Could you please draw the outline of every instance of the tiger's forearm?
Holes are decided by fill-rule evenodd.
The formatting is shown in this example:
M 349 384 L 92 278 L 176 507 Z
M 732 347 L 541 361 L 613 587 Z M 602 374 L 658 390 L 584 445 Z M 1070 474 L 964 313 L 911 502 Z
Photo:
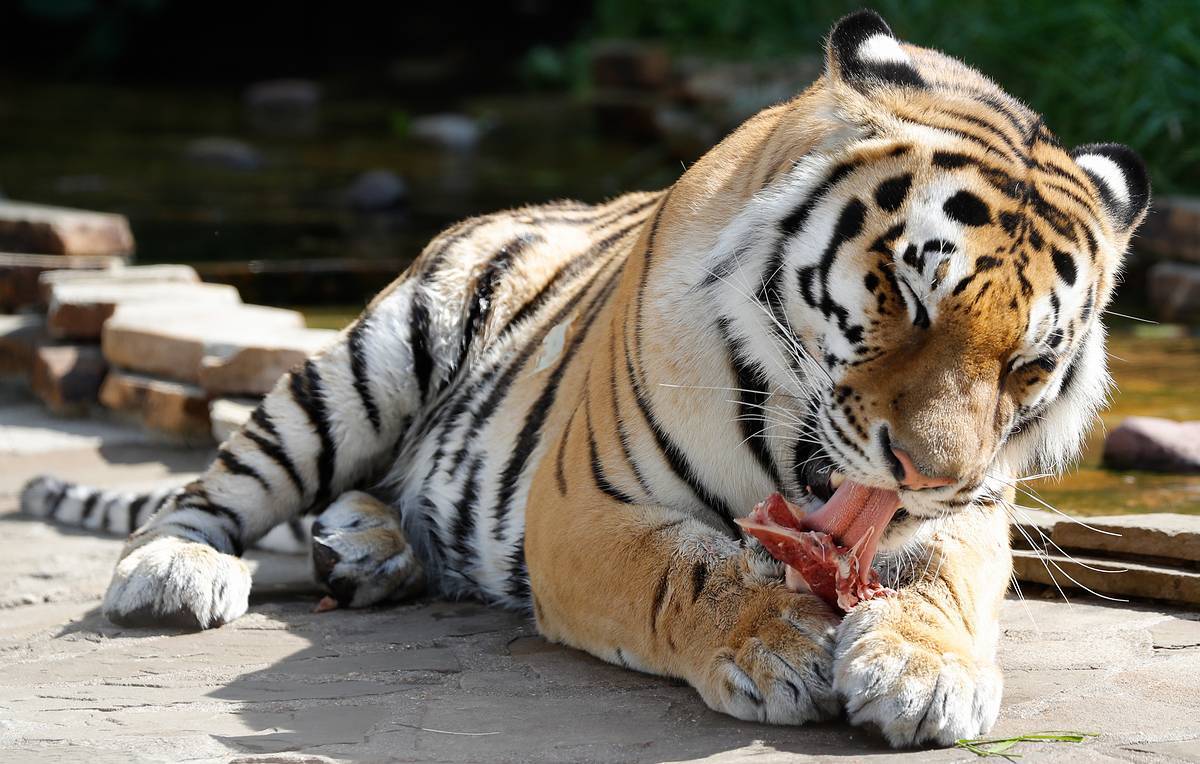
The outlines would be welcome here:
M 905 618 L 899 622 L 902 631 L 913 638 L 928 642 L 930 633 L 945 642 L 955 642 L 962 651 L 978 660 L 994 660 L 998 631 L 999 609 L 1011 578 L 1012 566 L 1007 515 L 999 505 L 982 505 L 946 519 L 928 537 L 925 560 L 912 566 L 909 581 L 897 590 L 905 604 Z

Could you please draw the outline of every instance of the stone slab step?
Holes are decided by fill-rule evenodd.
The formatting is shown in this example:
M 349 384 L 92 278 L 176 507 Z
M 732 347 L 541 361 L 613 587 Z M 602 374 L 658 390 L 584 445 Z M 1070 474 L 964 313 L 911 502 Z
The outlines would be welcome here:
M 202 308 L 214 311 L 241 304 L 241 298 L 235 287 L 217 284 L 162 282 L 150 280 L 133 280 L 114 279 L 103 281 L 67 281 L 56 283 L 49 288 L 48 315 L 48 331 L 55 337 L 78 339 L 99 339 L 104 324 L 116 311 L 119 306 L 156 304 L 168 309 L 189 311 Z
M 13 375 L 28 376 L 32 371 L 34 355 L 37 347 L 49 339 L 46 329 L 46 320 L 44 316 L 29 314 L 23 315 L 0 315 L 0 375 Z
M 1118 598 L 1142 598 L 1168 601 L 1200 606 L 1200 572 L 1175 567 L 1114 560 L 1080 555 L 1041 554 L 1028 550 L 1014 550 L 1014 571 L 1018 579 L 1050 586 L 1058 586 L 1068 590 L 1091 590 L 1100 594 Z
M 175 264 L 164 264 L 133 266 L 119 264 L 114 267 L 98 271 L 63 270 L 59 271 L 47 271 L 39 276 L 39 287 L 43 302 L 49 303 L 51 289 L 60 284 L 103 283 L 119 282 L 124 283 L 141 282 L 168 283 L 197 283 L 201 281 L 196 269 L 189 265 Z
M 136 421 L 141 426 L 174 436 L 188 443 L 206 444 L 212 441 L 207 394 L 197 386 L 114 369 L 109 372 L 100 390 L 100 402 L 106 407 Z
M 0 250 L 40 254 L 85 256 L 108 255 L 128 255 L 134 251 L 134 240 L 127 219 L 122 215 L 18 202 L 0 202 Z
M 124 264 L 124 258 L 112 256 L 68 256 L 10 253 L 0 251 L 0 312 L 12 312 L 25 308 L 45 306 L 39 287 L 39 279 L 44 273 L 62 270 L 94 272 L 117 267 Z
M 278 376 L 317 345 L 332 339 L 335 332 L 305 329 L 303 315 L 296 311 L 247 305 L 211 310 L 165 310 L 160 306 L 131 306 L 121 306 L 105 325 L 102 335 L 104 354 L 112 365 L 193 384 L 200 384 L 202 375 L 215 393 L 262 393 L 268 391 Z
M 34 353 L 31 381 L 33 391 L 52 412 L 61 415 L 84 415 L 97 402 L 98 394 L 107 371 L 107 365 L 97 345 L 60 345 L 38 347 Z
M 1200 571 L 1200 515 L 1187 515 L 1175 513 L 1154 513 L 1100 517 L 1083 517 L 1073 521 L 1050 513 L 1025 510 L 1020 525 L 1039 546 L 1047 546 L 1046 541 L 1030 526 L 1035 524 L 1057 546 L 1073 554 L 1077 551 L 1093 556 L 1174 566 Z M 1014 546 L 1029 546 L 1020 532 L 1014 532 Z
M 214 399 L 209 403 L 209 410 L 213 437 L 216 442 L 223 443 L 238 429 L 249 420 L 250 416 L 259 403 L 259 399 L 243 397 L 232 398 L 223 397 Z
M 199 385 L 212 395 L 235 395 L 264 394 L 270 391 L 280 377 L 314 353 L 328 346 L 337 336 L 337 331 L 322 329 L 287 329 L 270 332 L 246 333 L 239 336 L 236 344 L 210 343 L 202 360 L 198 378 Z
M 1062 521 L 1054 526 L 1052 537 L 1059 546 L 1069 550 L 1078 549 L 1124 556 L 1172 560 L 1183 566 L 1200 570 L 1200 516 L 1171 513 L 1151 513 L 1147 514 L 1094 518 L 1085 518 L 1086 523 L 1102 533 L 1077 523 Z

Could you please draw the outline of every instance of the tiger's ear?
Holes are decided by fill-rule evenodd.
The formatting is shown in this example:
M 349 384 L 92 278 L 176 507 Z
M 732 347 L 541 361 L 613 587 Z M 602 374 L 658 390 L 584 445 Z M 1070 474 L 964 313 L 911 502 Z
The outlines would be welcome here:
M 872 10 L 861 10 L 844 17 L 831 29 L 826 46 L 826 70 L 830 78 L 845 82 L 864 94 L 874 85 L 894 85 L 914 87 L 925 87 L 925 81 L 883 18 Z
M 1114 229 L 1119 233 L 1131 232 L 1143 219 L 1148 208 L 1150 196 L 1150 183 L 1145 166 L 1138 154 L 1128 147 L 1121 144 L 1091 144 L 1075 148 L 1071 154 L 1078 166 L 1085 171 L 1095 185 Z

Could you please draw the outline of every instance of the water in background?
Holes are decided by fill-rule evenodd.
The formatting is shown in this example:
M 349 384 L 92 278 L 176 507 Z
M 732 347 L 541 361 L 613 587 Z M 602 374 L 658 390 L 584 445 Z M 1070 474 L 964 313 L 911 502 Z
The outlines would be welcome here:
M 247 298 L 277 303 L 361 303 L 409 262 L 433 235 L 454 221 L 473 214 L 560 198 L 599 201 L 627 190 L 662 188 L 677 177 L 682 167 L 660 148 L 599 136 L 588 108 L 568 95 L 499 96 L 447 105 L 423 104 L 418 110 L 401 98 L 325 86 L 316 108 L 265 127 L 237 90 L 141 88 L 4 83 L 0 85 L 0 192 L 9 198 L 123 213 L 131 219 L 141 263 L 177 262 L 198 264 L 207 277 L 236 282 L 247 261 L 366 261 L 367 277 L 315 289 L 301 277 L 250 284 Z M 450 110 L 456 117 L 428 122 L 421 117 Z M 360 176 L 373 171 L 374 185 Z

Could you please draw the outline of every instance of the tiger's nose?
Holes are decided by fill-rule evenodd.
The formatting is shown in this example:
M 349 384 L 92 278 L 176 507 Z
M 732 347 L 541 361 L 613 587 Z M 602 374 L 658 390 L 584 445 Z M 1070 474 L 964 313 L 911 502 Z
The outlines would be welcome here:
M 956 480 L 949 478 L 927 476 L 918 469 L 909 455 L 904 451 L 898 448 L 892 447 L 891 451 L 895 458 L 897 463 L 893 464 L 893 471 L 902 488 L 913 490 L 919 490 L 942 487 L 954 484 Z

